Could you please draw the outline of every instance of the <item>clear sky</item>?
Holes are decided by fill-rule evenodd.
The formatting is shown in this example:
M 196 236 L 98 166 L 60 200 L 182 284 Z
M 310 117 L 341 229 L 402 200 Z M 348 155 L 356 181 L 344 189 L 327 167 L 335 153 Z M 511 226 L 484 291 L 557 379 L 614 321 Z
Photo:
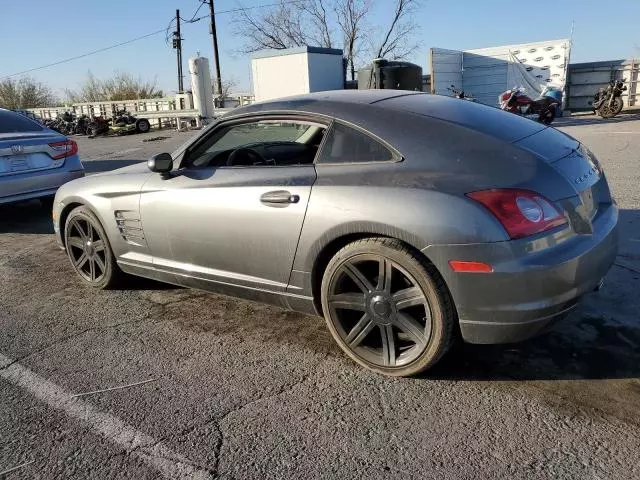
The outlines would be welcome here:
M 422 5 L 414 19 L 422 26 L 417 38 L 420 49 L 408 60 L 421 65 L 427 73 L 429 47 L 468 49 L 569 37 L 572 21 L 576 22 L 571 62 L 579 62 L 640 57 L 640 0 L 558 0 L 546 2 L 522 2 L 511 0 L 422 0 Z M 178 7 L 183 18 L 191 18 L 200 0 L 0 0 L 0 78 L 12 74 L 105 47 L 166 28 Z M 157 77 L 159 87 L 169 93 L 177 89 L 176 58 L 163 32 L 139 41 L 57 66 L 28 73 L 61 94 L 64 88 L 75 88 L 90 70 L 99 78 L 108 77 L 116 70 L 128 72 L 146 79 Z M 218 35 L 223 79 L 231 76 L 240 86 L 235 90 L 250 90 L 249 57 L 238 52 L 243 40 L 234 35 L 233 13 L 222 13 L 240 6 L 237 0 L 216 0 Z M 199 22 L 182 26 L 184 69 L 188 76 L 187 58 L 199 52 L 213 63 L 212 45 L 207 18 Z M 376 25 L 385 25 L 384 4 L 393 0 L 377 0 L 379 8 L 372 13 L 371 22 Z M 244 7 L 273 3 L 277 0 L 241 0 Z M 209 8 L 204 5 L 197 16 L 205 15 Z

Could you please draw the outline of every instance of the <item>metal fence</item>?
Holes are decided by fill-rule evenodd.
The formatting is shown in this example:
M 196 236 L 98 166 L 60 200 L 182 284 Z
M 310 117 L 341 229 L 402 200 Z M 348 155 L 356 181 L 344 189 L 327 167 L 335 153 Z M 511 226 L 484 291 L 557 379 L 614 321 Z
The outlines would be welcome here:
M 572 111 L 588 110 L 592 107 L 587 103 L 592 100 L 594 95 L 600 87 L 605 87 L 610 80 L 622 80 L 627 87 L 622 96 L 625 109 L 640 107 L 640 92 L 638 88 L 638 69 L 640 60 L 636 59 L 628 60 L 618 60 L 571 64 L 569 66 L 569 72 L 566 92 L 568 109 Z

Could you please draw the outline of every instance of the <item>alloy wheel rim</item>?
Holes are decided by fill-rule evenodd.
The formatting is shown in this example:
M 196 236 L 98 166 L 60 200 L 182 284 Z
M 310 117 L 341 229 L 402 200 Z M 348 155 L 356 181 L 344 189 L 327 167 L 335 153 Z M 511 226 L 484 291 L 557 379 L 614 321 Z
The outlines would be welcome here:
M 67 249 L 73 265 L 78 274 L 87 281 L 94 283 L 100 282 L 106 273 L 106 254 L 104 241 L 98 232 L 89 220 L 77 218 L 69 222 L 67 240 Z
M 416 279 L 398 264 L 381 255 L 358 255 L 343 262 L 333 275 L 330 281 L 327 301 L 329 309 L 329 318 L 342 341 L 356 356 L 376 366 L 390 368 L 406 366 L 417 359 L 427 347 L 431 336 L 431 310 L 427 299 Z

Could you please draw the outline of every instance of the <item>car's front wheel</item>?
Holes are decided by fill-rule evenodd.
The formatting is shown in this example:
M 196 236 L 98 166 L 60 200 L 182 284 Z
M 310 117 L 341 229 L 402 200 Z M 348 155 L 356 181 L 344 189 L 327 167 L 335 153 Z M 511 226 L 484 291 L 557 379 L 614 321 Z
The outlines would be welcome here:
M 448 349 L 452 341 L 456 315 L 449 292 L 437 270 L 416 252 L 397 240 L 385 238 L 369 238 L 351 243 L 342 249 L 331 259 L 324 273 L 321 289 L 322 306 L 329 330 L 342 349 L 356 362 L 374 371 L 391 376 L 408 376 L 416 374 L 434 365 Z
M 66 252 L 74 269 L 84 284 L 96 288 L 104 289 L 114 287 L 121 278 L 122 273 L 117 265 L 105 232 L 96 216 L 86 206 L 81 206 L 74 209 L 67 218 L 65 224 L 64 236 Z

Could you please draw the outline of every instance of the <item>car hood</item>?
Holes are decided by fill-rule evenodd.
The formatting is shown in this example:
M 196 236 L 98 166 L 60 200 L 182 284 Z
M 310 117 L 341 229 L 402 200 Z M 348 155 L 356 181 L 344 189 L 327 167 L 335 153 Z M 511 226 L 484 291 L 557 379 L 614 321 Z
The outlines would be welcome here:
M 96 160 L 83 163 L 88 173 L 96 172 L 90 176 L 98 176 L 102 177 L 115 175 L 152 173 L 148 169 L 146 161 L 140 161 L 133 164 L 115 169 L 108 169 L 109 165 L 103 166 L 109 171 L 100 171 L 103 162 L 114 162 L 111 160 Z

